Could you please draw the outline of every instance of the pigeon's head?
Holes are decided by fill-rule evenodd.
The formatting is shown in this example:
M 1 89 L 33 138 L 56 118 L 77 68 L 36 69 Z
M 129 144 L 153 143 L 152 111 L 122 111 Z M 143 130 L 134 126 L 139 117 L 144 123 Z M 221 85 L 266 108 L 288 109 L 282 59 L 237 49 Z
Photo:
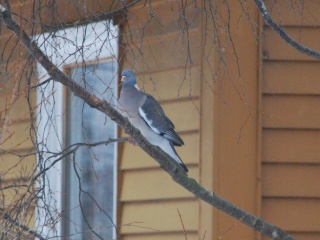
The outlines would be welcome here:
M 136 84 L 136 79 L 132 71 L 127 69 L 122 71 L 122 76 L 121 80 L 123 87 L 127 87 L 136 85 L 137 83 Z

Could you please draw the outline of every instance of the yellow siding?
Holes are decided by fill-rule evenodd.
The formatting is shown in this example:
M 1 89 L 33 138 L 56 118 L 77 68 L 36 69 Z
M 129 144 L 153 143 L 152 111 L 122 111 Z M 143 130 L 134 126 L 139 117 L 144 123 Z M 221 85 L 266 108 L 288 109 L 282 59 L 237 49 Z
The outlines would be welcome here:
M 320 76 L 320 62 L 283 61 L 280 65 L 279 62 L 273 61 L 265 61 L 263 67 L 264 76 L 262 86 L 263 84 L 263 92 L 273 94 L 319 94 L 320 90 L 320 82 L 317 77 Z
M 200 86 L 198 77 L 200 73 L 200 67 L 194 67 L 189 70 L 185 72 L 185 69 L 177 68 L 179 69 L 173 69 L 169 71 L 161 72 L 155 72 L 151 74 L 137 75 L 139 86 L 142 90 L 154 96 L 161 101 L 180 98 L 188 98 L 200 95 Z
M 316 240 L 320 238 L 320 201 L 319 174 L 320 152 L 319 148 L 320 138 L 320 115 L 319 106 L 320 102 L 319 63 L 312 58 L 298 52 L 290 46 L 283 42 L 269 27 L 265 27 L 263 50 L 263 78 L 261 83 L 263 87 L 262 108 L 262 166 L 261 170 L 262 192 L 262 217 L 274 224 L 278 225 L 298 239 Z M 301 43 L 315 49 L 320 49 L 318 38 L 320 33 L 313 27 L 320 25 L 313 16 L 318 16 L 319 12 L 318 3 L 309 0 L 303 2 L 279 1 L 273 6 L 273 16 L 277 21 L 281 21 L 281 25 L 287 26 L 285 30 Z M 292 3 L 290 10 L 286 9 Z M 263 236 L 262 240 L 267 239 Z
M 159 168 L 155 169 L 129 171 L 125 173 L 123 179 L 121 197 L 121 201 L 127 201 L 125 202 L 133 201 L 156 200 L 160 200 L 182 198 L 189 198 L 194 199 L 194 196 L 189 192 L 178 185 L 167 188 L 163 186 L 170 186 L 172 183 L 172 178 L 162 170 Z M 197 175 L 197 170 L 194 166 L 193 168 L 189 168 L 189 174 L 193 176 Z M 134 193 L 129 189 L 135 189 Z M 137 184 L 141 188 L 136 188 Z
M 35 155 L 33 155 L 26 157 L 21 157 L 15 156 L 9 153 L 3 153 L 5 154 L 0 154 L 0 175 L 2 180 L 14 179 L 18 179 L 22 177 L 28 178 L 34 174 L 33 170 L 34 171 L 36 167 Z M 17 152 L 23 155 L 26 152 L 22 150 L 23 151 Z
M 256 44 L 256 35 L 259 31 L 257 25 L 252 25 L 243 16 L 243 9 L 240 1 L 226 1 L 230 8 L 226 8 L 224 4 L 219 4 L 218 12 L 222 19 L 217 24 L 224 26 L 226 20 L 229 20 L 230 29 L 225 31 L 221 30 L 218 33 L 220 37 L 220 46 L 222 46 L 223 58 L 218 52 L 214 60 L 214 69 L 218 74 L 214 90 L 214 119 L 215 123 L 214 130 L 214 191 L 218 194 L 234 204 L 255 215 L 259 215 L 260 194 L 258 180 L 257 163 L 259 160 L 259 138 L 258 125 L 259 121 L 258 117 L 259 107 L 258 102 L 259 96 L 258 91 L 259 87 L 257 79 L 259 75 L 259 48 Z M 214 217 L 215 230 L 213 239 L 258 239 L 258 233 L 242 224 L 238 224 L 236 220 L 222 212 L 216 210 Z M 258 13 L 256 8 L 248 0 L 246 9 L 250 12 L 244 14 L 249 14 L 252 21 L 258 22 Z M 232 39 L 228 39 L 226 32 L 230 32 Z
M 320 96 L 314 95 L 310 96 L 294 95 L 265 95 L 263 103 L 263 123 L 264 127 L 273 128 L 297 128 L 301 129 L 320 128 L 320 107 L 319 109 L 320 101 Z
M 128 203 L 124 204 L 123 208 L 121 233 L 124 234 L 151 233 L 156 233 L 160 234 L 168 232 L 183 232 L 183 228 L 181 222 L 178 211 L 179 210 L 186 231 L 197 231 L 198 225 L 198 201 L 194 199 L 195 200 L 175 201 L 143 202 L 139 203 Z
M 149 38 L 144 38 L 142 43 L 131 43 L 126 47 L 131 50 L 127 50 L 126 55 L 126 61 L 124 64 L 124 68 L 131 68 L 138 69 L 143 72 L 159 71 L 167 69 L 183 68 L 188 64 L 189 54 L 189 50 L 193 66 L 200 63 L 200 53 L 199 49 L 200 45 L 199 30 L 193 30 L 189 32 L 189 36 L 185 35 L 180 36 L 179 37 L 180 33 L 172 33 L 169 35 L 163 36 L 159 36 L 156 38 L 147 39 Z M 142 50 L 139 48 L 137 48 L 137 44 L 142 45 Z
M 263 162 L 268 163 L 268 162 L 275 163 L 307 163 L 320 164 L 320 150 L 319 146 L 320 138 L 320 131 L 315 129 L 313 130 L 303 130 L 299 129 L 295 130 L 291 129 L 264 129 L 263 133 L 262 146 L 262 156 Z
M 269 197 L 297 197 L 320 198 L 320 177 L 319 179 L 320 171 L 320 165 L 312 166 L 314 165 L 300 164 L 299 165 L 285 164 L 278 165 L 272 164 L 265 164 L 262 170 L 262 187 L 263 191 L 261 195 Z
M 19 121 L 27 119 L 29 119 L 30 115 L 29 105 L 28 104 L 25 91 L 20 91 L 22 92 L 18 92 L 14 99 L 12 106 L 14 111 L 10 111 L 10 116 L 11 122 L 14 121 Z M 2 97 L 2 101 L 0 101 L 0 107 L 2 114 L 3 118 L 6 111 L 4 110 L 8 107 L 9 107 L 12 97 L 12 87 L 7 86 L 11 84 L 6 84 L 7 89 L 3 91 L 7 92 L 8 93 L 3 93 Z M 31 90 L 30 94 L 30 98 L 32 101 L 32 103 L 35 103 L 36 96 L 36 92 Z M 13 124 L 17 124 L 15 123 L 10 123 Z
M 263 55 L 265 60 L 273 59 L 274 60 L 285 60 L 306 61 L 315 61 L 315 59 L 304 54 L 299 52 L 284 42 L 274 31 L 267 27 L 264 30 L 264 34 L 265 38 L 264 42 Z M 315 30 L 314 28 L 302 28 L 299 27 L 295 28 L 284 28 L 293 38 L 297 39 L 301 43 L 311 48 L 316 49 L 320 49 L 320 42 L 316 40 L 320 38 L 320 32 Z
M 18 40 L 14 37 L 12 33 L 4 27 L 1 32 L 0 41 L 0 49 L 2 62 L 0 62 L 0 134 L 2 134 L 2 144 L 0 140 L 0 199 L 1 215 L 4 211 L 10 214 L 19 223 L 33 228 L 35 220 L 33 187 L 30 183 L 30 178 L 34 173 L 36 165 L 36 158 L 34 154 L 26 157 L 19 157 L 34 151 L 30 130 L 30 111 L 27 99 L 27 89 L 25 75 L 29 69 L 25 68 L 26 63 L 26 59 L 29 55 L 25 49 L 21 44 L 16 44 Z M 8 234 L 0 236 L 4 239 L 12 239 L 18 236 L 22 239 L 30 239 L 30 235 L 26 232 L 22 233 L 20 227 L 13 228 L 1 219 L 1 234 Z M 11 11 L 25 18 L 31 19 L 33 2 L 29 1 L 22 2 L 14 1 L 11 6 Z M 35 102 L 35 91 L 30 91 L 30 98 L 33 105 Z M 24 29 L 28 31 L 29 24 L 24 24 Z M 2 227 L 6 227 L 9 229 L 3 229 Z M 32 80 L 31 84 L 36 83 Z
M 178 102 L 172 103 L 162 104 L 162 106 L 167 116 L 170 116 L 171 121 L 176 125 L 176 129 L 178 132 L 182 131 L 186 131 L 197 130 L 199 127 L 199 119 L 200 115 L 199 110 L 199 101 L 197 100 L 187 100 L 189 101 Z
M 10 153 L 0 152 L 0 176 L 1 180 L 0 203 L 2 209 L 9 212 L 13 216 L 17 215 L 19 219 L 19 223 L 23 224 L 32 228 L 35 221 L 33 200 L 34 198 L 32 186 L 30 186 L 30 178 L 34 173 L 36 165 L 36 157 L 33 155 L 26 157 L 19 157 Z M 22 155 L 35 151 L 31 141 L 30 132 L 30 121 L 28 118 L 28 109 L 26 106 L 26 100 L 23 94 L 20 99 L 12 106 L 8 125 L 4 135 L 4 142 L 0 146 L 1 149 L 18 154 Z M 6 238 L 9 239 L 15 234 L 19 234 L 14 232 L 19 230 L 11 229 L 9 233 L 10 237 Z M 4 113 L 4 108 L 0 108 L 0 112 Z M 28 237 L 31 237 L 27 234 L 24 234 Z
M 319 24 L 318 18 L 315 16 L 319 16 L 320 14 L 319 2 L 311 0 L 299 1 L 284 0 L 282 1 L 267 0 L 263 2 L 265 2 L 268 9 L 272 15 L 275 21 L 280 22 L 284 26 L 318 26 Z
M 285 199 L 278 199 L 274 198 L 272 199 L 266 199 L 263 203 L 262 208 L 263 206 L 262 216 L 264 219 L 283 228 L 287 231 L 300 232 L 318 232 L 320 228 L 320 223 L 319 219 L 320 213 L 320 205 L 318 199 L 309 199 L 301 198 L 291 199 L 293 198 Z
M 12 123 L 12 125 L 9 125 L 5 134 L 4 135 L 4 141 L 1 145 L 2 148 L 7 150 L 8 151 L 17 150 L 20 148 L 26 148 L 31 149 L 33 146 L 30 137 L 29 132 L 30 134 L 30 123 L 31 122 L 28 121 L 24 122 Z
M 125 33 L 123 41 L 126 42 L 136 41 L 140 41 L 144 38 L 149 38 L 162 36 L 166 36 L 172 33 L 176 35 L 178 33 L 184 28 L 186 19 L 192 19 L 193 23 L 188 26 L 189 29 L 195 29 L 199 27 L 201 16 L 199 13 L 202 9 L 197 7 L 197 4 L 186 4 L 184 15 L 184 17 L 181 13 L 181 1 L 177 0 L 169 1 L 158 0 L 160 1 L 154 1 L 148 6 L 142 4 L 130 9 L 128 12 L 128 29 Z

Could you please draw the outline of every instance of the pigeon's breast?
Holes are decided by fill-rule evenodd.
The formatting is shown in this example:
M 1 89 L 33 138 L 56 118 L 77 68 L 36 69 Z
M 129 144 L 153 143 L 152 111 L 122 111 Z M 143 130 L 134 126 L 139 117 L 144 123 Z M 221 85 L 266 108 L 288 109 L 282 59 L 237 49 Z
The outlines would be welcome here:
M 128 117 L 128 118 L 130 122 L 130 118 L 134 118 L 139 116 L 139 109 L 143 102 L 145 98 L 145 95 L 134 87 L 129 87 L 127 88 L 123 88 L 120 93 L 119 103 L 119 107 L 124 116 Z

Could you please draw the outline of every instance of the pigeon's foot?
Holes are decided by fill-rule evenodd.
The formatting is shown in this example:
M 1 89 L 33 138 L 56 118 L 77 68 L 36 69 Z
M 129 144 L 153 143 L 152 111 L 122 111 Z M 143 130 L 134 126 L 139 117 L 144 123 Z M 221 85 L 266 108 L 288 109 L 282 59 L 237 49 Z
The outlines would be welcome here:
M 137 146 L 138 145 L 136 141 L 131 137 L 129 137 L 128 140 L 128 142 L 135 146 Z

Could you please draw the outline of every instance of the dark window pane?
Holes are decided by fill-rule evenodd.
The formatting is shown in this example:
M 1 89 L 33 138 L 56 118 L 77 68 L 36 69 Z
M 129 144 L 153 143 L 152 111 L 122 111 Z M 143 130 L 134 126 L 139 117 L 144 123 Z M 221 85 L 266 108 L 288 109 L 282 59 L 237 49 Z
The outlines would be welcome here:
M 104 239 L 112 239 L 114 230 L 115 196 L 115 183 L 116 145 L 112 143 L 108 145 L 102 145 L 92 148 L 82 147 L 77 151 L 74 158 L 68 159 L 66 163 L 65 178 L 67 183 L 66 188 L 66 196 L 64 200 L 66 209 L 65 233 L 70 236 L 68 239 L 98 239 L 95 233 L 99 235 Z M 67 113 L 67 145 L 81 142 L 92 143 L 103 141 L 116 137 L 116 125 L 102 113 L 92 108 L 75 96 L 68 94 Z M 116 70 L 116 61 L 109 61 L 107 62 L 75 68 L 72 68 L 70 73 L 73 79 L 89 91 L 104 99 L 114 105 L 116 100 L 117 87 Z

